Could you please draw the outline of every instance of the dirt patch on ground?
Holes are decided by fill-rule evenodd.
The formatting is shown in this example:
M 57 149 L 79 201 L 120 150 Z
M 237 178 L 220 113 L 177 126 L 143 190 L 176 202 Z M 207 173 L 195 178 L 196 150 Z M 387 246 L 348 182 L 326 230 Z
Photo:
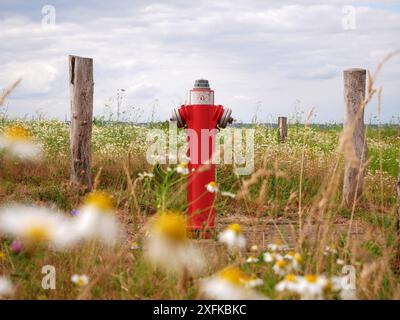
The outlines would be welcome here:
M 230 223 L 236 223 L 240 224 L 247 241 L 249 249 L 252 245 L 256 245 L 262 250 L 266 249 L 269 244 L 279 241 L 286 244 L 290 247 L 294 247 L 300 235 L 298 222 L 297 221 L 280 218 L 271 219 L 270 217 L 253 217 L 241 215 L 232 215 L 223 217 L 216 217 L 216 222 L 215 233 L 211 236 L 216 239 L 217 234 L 227 227 Z M 335 223 L 330 226 L 329 230 L 325 230 L 320 223 L 316 222 L 305 224 L 302 229 L 302 234 L 305 239 L 310 240 L 317 241 L 323 237 L 329 241 L 336 242 L 334 240 L 341 236 L 347 236 L 348 233 L 351 239 L 361 239 L 365 234 L 365 225 L 360 221 L 354 220 L 351 225 L 351 229 L 349 234 L 350 221 L 346 219 L 338 219 Z M 135 232 L 133 226 L 134 222 L 125 215 L 122 216 L 124 224 L 128 226 L 128 232 L 130 240 L 136 241 L 145 233 L 143 220 L 139 225 L 141 226 Z M 199 240 L 202 243 L 210 245 L 213 243 L 217 245 L 216 241 Z
M 299 236 L 299 223 L 285 219 L 274 219 L 262 217 L 259 218 L 234 215 L 236 216 L 222 217 L 217 219 L 216 228 L 217 232 L 222 230 L 228 225 L 232 223 L 239 223 L 242 227 L 244 233 L 248 241 L 249 246 L 256 245 L 263 249 L 267 248 L 268 244 L 279 241 L 293 247 Z M 327 231 L 327 238 L 336 238 L 339 236 L 348 234 L 350 226 L 349 220 L 338 220 L 330 227 L 328 231 L 321 227 L 321 225 L 317 222 L 308 223 L 303 226 L 302 231 L 303 237 L 308 238 L 312 238 L 317 241 Z M 356 220 L 352 222 L 351 229 L 349 234 L 351 238 L 361 238 L 364 234 L 365 228 L 361 222 Z

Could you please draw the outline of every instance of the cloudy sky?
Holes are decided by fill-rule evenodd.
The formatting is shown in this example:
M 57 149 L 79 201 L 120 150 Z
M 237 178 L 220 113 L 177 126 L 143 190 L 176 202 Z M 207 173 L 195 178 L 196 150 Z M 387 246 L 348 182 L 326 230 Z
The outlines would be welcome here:
M 94 108 L 96 116 L 105 114 L 106 105 L 115 110 L 117 88 L 125 88 L 122 109 L 142 108 L 141 121 L 151 120 L 153 110 L 157 120 L 168 119 L 172 108 L 184 103 L 186 94 L 197 78 L 208 78 L 216 94 L 216 103 L 232 108 L 236 119 L 246 122 L 257 116 L 258 121 L 275 122 L 278 115 L 291 115 L 315 107 L 315 122 L 343 121 L 343 92 L 342 71 L 347 68 L 360 67 L 373 71 L 380 60 L 387 54 L 400 48 L 400 1 L 345 1 L 339 0 L 323 1 L 249 0 L 237 1 L 213 0 L 191 1 L 179 0 L 165 1 L 91 0 L 47 1 L 33 0 L 0 0 L 0 91 L 21 76 L 23 81 L 7 102 L 7 114 L 16 117 L 44 114 L 50 118 L 69 119 L 68 54 L 94 58 L 95 96 Z M 378 80 L 383 87 L 382 118 L 386 121 L 400 117 L 400 55 L 385 65 Z M 376 115 L 376 103 L 372 102 L 367 111 L 366 120 Z M 45 4 L 55 8 L 55 25 L 49 12 Z

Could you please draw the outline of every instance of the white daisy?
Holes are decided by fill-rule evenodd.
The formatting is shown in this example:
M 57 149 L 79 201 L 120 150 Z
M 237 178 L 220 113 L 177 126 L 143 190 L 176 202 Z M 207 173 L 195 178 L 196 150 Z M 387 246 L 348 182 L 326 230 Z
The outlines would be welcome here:
M 286 261 L 282 259 L 279 259 L 278 261 L 277 259 L 272 269 L 276 275 L 283 276 L 288 272 L 288 265 Z
M 290 251 L 283 257 L 286 259 L 290 261 L 291 263 L 290 268 L 296 271 L 297 271 L 301 269 L 304 262 L 302 256 L 298 253 L 291 251 Z
M 18 238 L 29 244 L 45 244 L 49 245 L 55 249 L 64 249 L 75 242 L 77 238 L 70 220 L 57 212 L 53 211 L 48 208 L 22 205 L 15 204 L 10 206 L 4 207 L 0 210 L 0 233 Z
M 277 257 L 278 256 L 274 253 L 266 252 L 263 254 L 263 258 L 265 262 L 270 263 L 274 261 Z M 279 254 L 280 258 L 278 260 L 282 259 L 281 258 L 281 257 Z
M 35 142 L 32 135 L 30 131 L 20 126 L 10 126 L 6 127 L 2 136 L 0 136 L 0 149 L 4 149 L 7 153 L 14 157 L 19 158 L 23 160 L 28 160 L 32 161 L 40 159 L 42 155 L 43 151 L 41 145 Z
M 84 287 L 84 286 L 88 285 L 89 281 L 89 277 L 86 275 L 81 275 L 75 274 L 71 276 L 71 282 L 72 282 L 78 286 L 80 287 Z
M 240 250 L 245 248 L 246 244 L 246 240 L 242 232 L 240 225 L 235 223 L 236 224 L 231 224 L 223 231 L 218 235 L 218 240 L 223 243 L 227 245 L 229 249 L 236 250 Z
M 251 288 L 264 284 L 261 279 L 254 278 L 249 276 L 237 268 L 231 267 L 227 267 L 215 275 L 200 281 L 200 293 L 210 299 L 223 300 L 259 300 L 268 299 Z
M 320 300 L 325 298 L 325 295 L 334 292 L 339 293 L 339 297 L 342 299 L 356 299 L 355 290 L 349 290 L 343 289 L 342 282 L 343 277 L 336 277 L 328 278 L 323 275 L 318 276 L 311 274 L 304 276 L 287 275 L 284 280 L 278 283 L 275 289 L 280 292 L 285 291 L 291 292 L 297 294 L 304 300 Z
M 345 261 L 341 259 L 337 259 L 336 262 L 336 263 L 340 265 L 344 265 L 345 263 Z
M 192 274 L 200 273 L 206 266 L 202 252 L 197 248 L 193 244 L 188 238 L 187 233 L 187 224 L 186 217 L 182 214 L 169 211 L 159 213 L 148 223 L 148 235 L 145 241 L 145 256 L 154 266 L 162 269 L 167 272 L 179 273 L 186 271 Z
M 288 291 L 297 293 L 298 286 L 299 282 L 298 276 L 297 276 L 293 274 L 287 274 L 284 279 L 285 280 L 280 281 L 275 287 L 275 289 L 279 292 Z
M 215 193 L 219 191 L 218 184 L 217 186 L 216 182 L 212 181 L 210 182 L 205 186 L 208 192 L 213 193 Z
M 246 262 L 249 263 L 257 263 L 259 261 L 257 257 L 251 256 L 247 258 Z
M 79 210 L 80 214 L 75 219 L 75 228 L 78 234 L 81 239 L 89 239 L 98 240 L 108 245 L 114 245 L 117 241 L 121 230 L 121 226 L 115 216 L 115 211 L 112 196 L 103 191 L 95 191 L 88 195 L 85 200 L 83 207 Z
M 255 252 L 259 250 L 259 247 L 256 245 L 252 245 L 250 249 L 250 250 Z
M 299 277 L 299 283 L 297 287 L 297 292 L 301 297 L 301 299 L 306 300 L 320 300 L 324 298 L 324 292 L 329 284 L 329 283 L 326 277 L 322 275 L 318 276 L 310 274 L 303 277 Z
M 180 174 L 186 175 L 189 174 L 188 164 L 183 162 L 179 164 L 176 168 L 176 172 Z

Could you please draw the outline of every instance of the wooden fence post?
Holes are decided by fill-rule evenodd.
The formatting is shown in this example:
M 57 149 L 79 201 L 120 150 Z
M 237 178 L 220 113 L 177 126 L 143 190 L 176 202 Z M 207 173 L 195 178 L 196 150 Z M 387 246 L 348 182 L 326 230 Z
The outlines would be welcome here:
M 363 191 L 365 158 L 367 157 L 367 148 L 365 138 L 364 111 L 364 104 L 366 85 L 366 69 L 349 69 L 344 71 L 344 94 L 345 108 L 344 133 L 348 135 L 349 142 L 352 147 L 345 152 L 345 165 L 344 176 L 343 193 L 344 199 L 347 205 L 351 204 L 360 197 Z
M 91 170 L 91 141 L 92 127 L 93 105 L 93 93 L 94 89 L 93 74 L 93 59 L 69 55 L 69 83 L 71 103 L 71 122 L 70 141 L 71 163 L 71 174 L 70 178 L 71 184 L 83 189 L 84 192 L 90 191 L 92 187 Z
M 286 142 L 287 136 L 288 127 L 287 126 L 287 117 L 278 117 L 279 136 L 279 142 L 282 143 Z

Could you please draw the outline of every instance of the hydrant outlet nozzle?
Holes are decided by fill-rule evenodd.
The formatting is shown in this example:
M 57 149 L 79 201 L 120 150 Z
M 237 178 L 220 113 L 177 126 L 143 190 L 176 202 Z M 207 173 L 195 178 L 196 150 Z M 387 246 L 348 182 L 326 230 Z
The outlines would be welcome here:
M 234 119 L 231 117 L 232 111 L 231 109 L 227 108 L 225 108 L 221 117 L 218 124 L 220 128 L 225 128 L 227 125 L 232 123 Z
M 178 109 L 173 109 L 172 114 L 172 118 L 171 116 L 170 121 L 175 121 L 177 122 L 177 126 L 178 128 L 182 128 L 185 127 L 186 124 L 184 120 L 181 116 Z

